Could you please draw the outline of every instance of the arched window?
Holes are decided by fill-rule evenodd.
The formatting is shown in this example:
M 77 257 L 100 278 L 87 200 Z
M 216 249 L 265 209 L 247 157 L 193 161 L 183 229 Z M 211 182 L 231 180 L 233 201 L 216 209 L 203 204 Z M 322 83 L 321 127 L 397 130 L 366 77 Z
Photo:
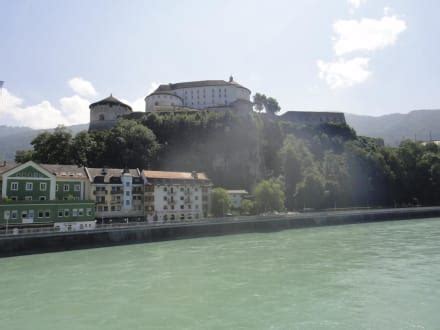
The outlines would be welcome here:
M 100 122 L 101 121 L 105 120 L 104 115 L 105 114 L 100 114 L 99 117 Z

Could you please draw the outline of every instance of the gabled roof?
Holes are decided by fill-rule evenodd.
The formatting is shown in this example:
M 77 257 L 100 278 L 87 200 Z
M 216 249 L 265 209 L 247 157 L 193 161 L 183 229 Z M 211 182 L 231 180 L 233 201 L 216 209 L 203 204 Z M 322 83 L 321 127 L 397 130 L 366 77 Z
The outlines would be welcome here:
M 161 179 L 184 180 L 198 180 L 209 181 L 209 179 L 206 175 L 205 173 L 199 172 L 181 172 L 159 171 L 155 171 L 145 170 L 142 172 L 144 177 L 148 179 Z
M 4 161 L 0 163 L 0 174 L 2 174 L 19 165 L 13 162 L 8 162 Z
M 247 194 L 249 193 L 245 190 L 227 190 L 228 194 Z
M 120 179 L 124 172 L 124 169 L 108 168 L 85 168 L 90 182 L 101 183 L 117 183 L 122 181 Z M 136 169 L 127 169 L 128 173 L 133 177 L 140 177 L 140 172 Z
M 230 81 L 220 80 L 209 80 L 195 81 L 176 83 L 162 84 L 152 93 L 147 96 L 154 94 L 167 92 L 171 92 L 177 89 L 190 88 L 200 87 L 223 86 L 233 86 L 245 89 L 250 92 L 250 90 L 231 79 Z
M 91 108 L 98 105 L 118 105 L 123 106 L 131 110 L 133 109 L 128 105 L 122 102 L 116 98 L 112 96 L 112 93 L 110 96 L 97 102 L 90 104 L 89 108 Z
M 54 175 L 58 178 L 73 179 L 86 179 L 87 177 L 85 172 L 84 167 L 80 167 L 76 165 L 71 165 L 49 164 L 40 164 L 41 168 L 42 167 Z

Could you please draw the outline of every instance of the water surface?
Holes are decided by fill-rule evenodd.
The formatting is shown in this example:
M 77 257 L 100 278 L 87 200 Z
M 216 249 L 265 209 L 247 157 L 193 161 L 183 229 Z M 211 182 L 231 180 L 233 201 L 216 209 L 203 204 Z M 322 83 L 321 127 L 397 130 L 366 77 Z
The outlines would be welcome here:
M 291 230 L 274 233 L 236 235 L 45 254 L 0 259 L 0 329 L 7 329 L 229 329 L 439 329 L 440 322 L 440 219 L 402 221 Z

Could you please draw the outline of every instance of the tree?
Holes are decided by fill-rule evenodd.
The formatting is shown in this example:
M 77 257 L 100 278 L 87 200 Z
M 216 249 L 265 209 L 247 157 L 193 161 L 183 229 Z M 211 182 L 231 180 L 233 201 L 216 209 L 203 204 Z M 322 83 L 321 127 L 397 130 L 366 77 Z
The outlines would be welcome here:
M 269 97 L 265 100 L 264 107 L 267 113 L 271 114 L 273 115 L 277 113 L 281 110 L 281 108 L 278 103 L 278 102 L 275 98 L 271 97 Z
M 283 190 L 282 183 L 278 180 L 274 179 L 270 179 L 261 181 L 256 187 L 254 192 L 255 198 L 255 207 L 257 211 L 261 213 L 275 211 L 280 211 L 284 210 L 284 205 L 285 195 Z
M 241 202 L 240 209 L 240 214 L 245 215 L 249 215 L 254 214 L 255 207 L 255 203 L 252 201 L 247 199 L 243 199 Z
M 73 139 L 71 149 L 73 161 L 79 166 L 91 166 L 90 162 L 92 157 L 92 154 L 97 152 L 96 143 L 91 135 L 88 132 L 84 131 L 77 134 Z
M 45 132 L 38 135 L 31 143 L 34 149 L 33 159 L 37 162 L 51 164 L 73 164 L 73 160 L 71 156 L 72 133 L 63 126 L 58 126 L 53 133 Z
M 317 173 L 313 173 L 306 176 L 302 182 L 298 184 L 297 191 L 295 197 L 297 204 L 298 209 L 305 208 L 321 209 L 324 201 L 324 182 L 322 178 Z
M 267 100 L 265 95 L 264 94 L 256 93 L 253 97 L 253 101 L 255 109 L 258 113 L 261 113 L 265 108 L 266 100 Z
M 120 120 L 116 126 L 111 130 L 107 142 L 107 158 L 114 159 L 115 163 L 121 167 L 140 168 L 148 168 L 152 160 L 158 151 L 160 147 L 156 140 L 155 134 L 148 128 L 134 120 Z
M 15 156 L 15 162 L 18 163 L 24 163 L 28 161 L 33 160 L 34 155 L 34 151 L 32 150 L 17 150 Z
M 219 217 L 225 216 L 230 210 L 231 208 L 231 201 L 228 194 L 226 190 L 222 188 L 215 188 L 212 190 L 211 197 L 211 211 L 214 216 Z

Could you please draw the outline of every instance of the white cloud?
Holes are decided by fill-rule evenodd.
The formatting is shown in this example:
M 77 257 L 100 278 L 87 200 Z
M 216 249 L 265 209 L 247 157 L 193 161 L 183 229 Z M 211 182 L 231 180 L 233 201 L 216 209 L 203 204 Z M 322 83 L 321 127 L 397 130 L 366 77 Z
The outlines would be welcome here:
M 98 95 L 92 83 L 80 77 L 74 77 L 68 81 L 69 86 L 71 87 L 73 91 L 81 96 L 86 97 L 90 97 Z
M 333 28 L 336 35 L 334 39 L 334 51 L 338 56 L 356 51 L 372 51 L 382 49 L 395 43 L 398 37 L 407 27 L 405 21 L 394 16 L 385 15 L 380 19 L 374 19 L 364 18 L 360 20 L 339 20 L 334 23 Z
M 372 73 L 368 70 L 369 58 L 359 57 L 349 60 L 339 59 L 332 62 L 325 62 L 319 59 L 317 63 L 319 70 L 319 77 L 323 80 L 333 89 L 350 87 L 363 82 L 368 79 L 371 74 Z
M 13 126 L 25 126 L 37 129 L 48 128 L 52 128 L 61 125 L 71 125 L 89 122 L 89 101 L 77 95 L 61 98 L 59 102 L 61 106 L 58 108 L 53 106 L 49 101 L 45 100 L 35 105 L 23 106 L 23 100 L 11 93 L 7 89 L 3 89 L 0 98 L 0 123 Z

